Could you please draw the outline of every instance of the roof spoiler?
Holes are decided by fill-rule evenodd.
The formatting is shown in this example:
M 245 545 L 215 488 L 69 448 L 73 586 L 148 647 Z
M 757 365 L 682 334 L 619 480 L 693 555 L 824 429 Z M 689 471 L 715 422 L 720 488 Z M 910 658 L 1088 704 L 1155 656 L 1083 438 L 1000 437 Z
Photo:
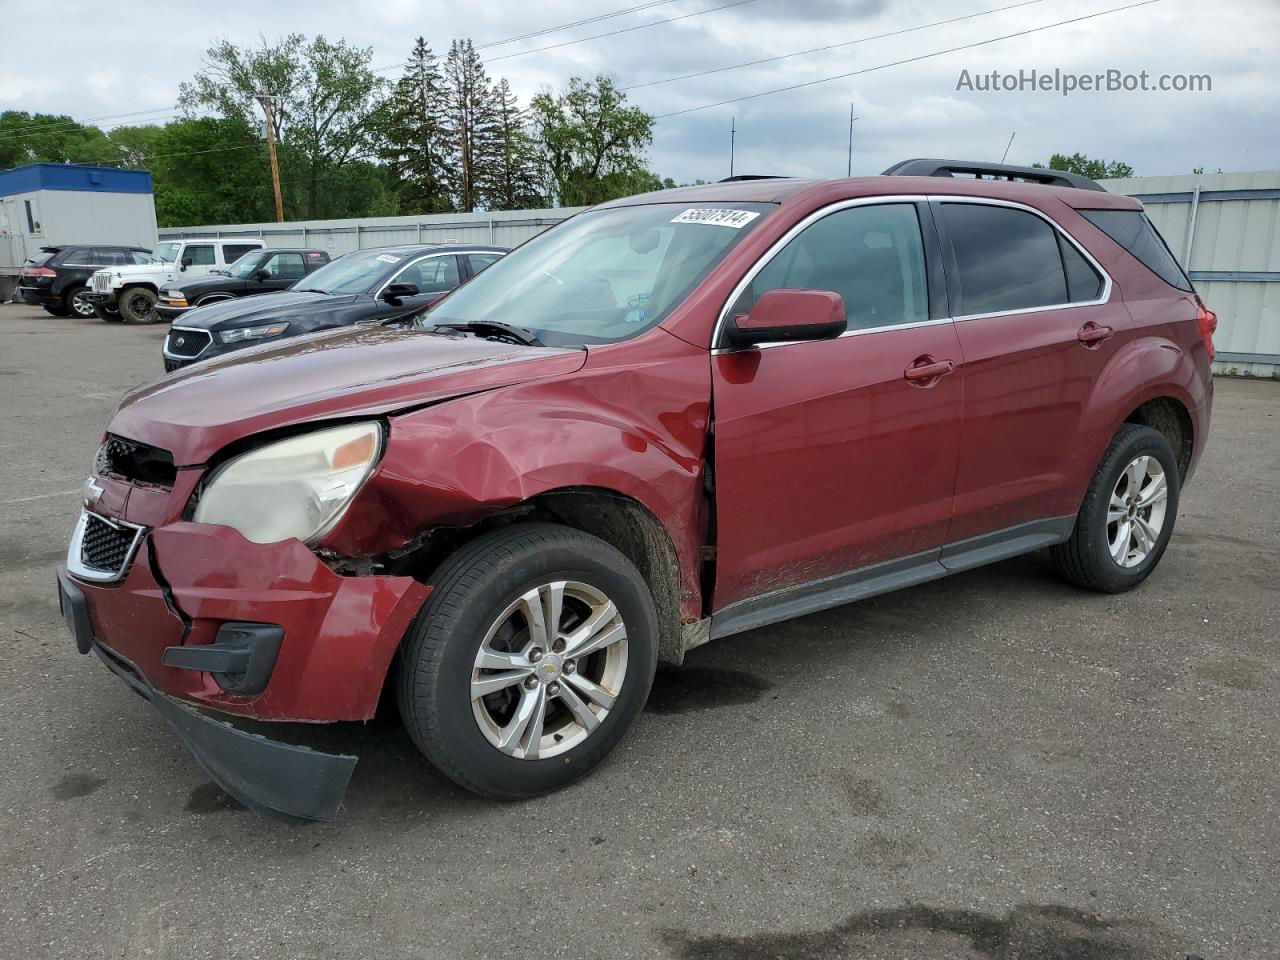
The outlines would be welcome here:
M 988 179 L 1031 182 L 1051 186 L 1067 187 L 1106 192 L 1096 181 L 1077 174 L 1053 169 L 971 161 L 932 159 L 910 159 L 899 162 L 882 172 L 883 176 L 917 176 L 951 178 L 961 175 L 966 175 L 981 179 Z
M 774 179 L 785 179 L 790 178 L 784 175 L 762 175 L 749 174 L 745 175 L 737 175 L 725 178 L 717 182 L 724 183 L 752 181 Z

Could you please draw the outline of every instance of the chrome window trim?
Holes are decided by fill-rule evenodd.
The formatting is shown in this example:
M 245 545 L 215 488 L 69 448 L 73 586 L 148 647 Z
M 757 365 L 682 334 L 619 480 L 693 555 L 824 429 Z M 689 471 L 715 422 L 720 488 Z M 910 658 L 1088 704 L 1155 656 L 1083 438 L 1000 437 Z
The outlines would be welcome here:
M 718 346 L 730 309 L 756 276 L 804 229 L 826 216 L 844 209 L 877 204 L 916 203 L 936 201 L 942 203 L 956 202 L 1008 207 L 1032 213 L 1042 219 L 1067 240 L 1103 278 L 1103 288 L 1099 297 L 1093 300 L 968 315 L 952 315 L 942 318 L 847 331 L 835 339 L 862 335 L 997 317 L 1100 305 L 1109 301 L 1113 288 L 1112 277 L 1079 242 L 1051 218 L 1039 210 L 1024 203 L 1000 199 L 943 194 L 905 194 L 852 198 L 838 201 L 816 210 L 794 225 L 762 254 L 735 286 L 718 314 L 711 342 L 713 355 L 740 352 L 739 348 Z M 755 345 L 756 349 L 786 346 L 809 341 L 778 341 Z
M 214 343 L 216 336 L 213 331 L 197 328 L 188 328 L 171 324 L 170 331 L 166 336 L 162 346 L 162 354 L 167 359 L 188 362 L 196 360 L 206 352 Z M 201 351 L 195 355 L 178 355 L 170 353 L 167 346 L 170 337 L 174 331 L 205 334 L 209 336 L 209 341 Z
M 115 571 L 105 571 L 85 566 L 81 558 L 83 539 L 91 511 L 82 508 L 69 544 L 66 561 L 68 572 L 79 579 L 96 582 L 113 582 L 122 579 L 130 568 L 142 538 L 146 531 L 145 527 L 129 523 L 93 512 L 93 517 L 117 529 L 129 529 L 134 531 L 134 535 L 125 557 L 119 569 Z
M 458 251 L 441 251 L 420 256 L 407 263 L 393 274 L 390 278 L 383 283 L 373 295 L 375 300 L 380 299 L 383 291 L 401 275 L 404 271 L 417 264 L 425 260 L 448 256 L 454 256 L 458 255 Z M 461 269 L 459 266 L 459 282 L 461 282 Z

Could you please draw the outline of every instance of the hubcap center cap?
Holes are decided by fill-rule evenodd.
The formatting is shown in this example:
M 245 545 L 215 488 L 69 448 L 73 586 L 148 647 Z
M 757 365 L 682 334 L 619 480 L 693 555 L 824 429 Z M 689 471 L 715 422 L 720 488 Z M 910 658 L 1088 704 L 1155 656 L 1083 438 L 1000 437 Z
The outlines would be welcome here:
M 563 669 L 563 659 L 559 654 L 549 653 L 536 663 L 535 674 L 541 682 L 548 683 L 558 680 L 561 676 Z

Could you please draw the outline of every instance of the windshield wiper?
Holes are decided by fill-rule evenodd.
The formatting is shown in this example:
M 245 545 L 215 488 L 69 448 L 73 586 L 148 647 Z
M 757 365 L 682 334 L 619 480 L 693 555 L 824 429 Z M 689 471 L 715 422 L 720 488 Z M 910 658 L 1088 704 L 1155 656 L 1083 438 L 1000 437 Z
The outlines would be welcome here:
M 455 330 L 473 333 L 482 337 L 499 340 L 512 340 L 525 346 L 545 346 L 533 330 L 518 326 L 497 321 L 474 321 L 462 323 L 432 323 L 437 328 Z

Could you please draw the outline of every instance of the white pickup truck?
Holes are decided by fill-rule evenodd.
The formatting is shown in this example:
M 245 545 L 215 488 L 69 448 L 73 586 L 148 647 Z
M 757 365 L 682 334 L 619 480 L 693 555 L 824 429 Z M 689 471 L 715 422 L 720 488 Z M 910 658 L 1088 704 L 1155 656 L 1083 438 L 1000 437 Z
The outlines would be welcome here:
M 227 267 L 244 254 L 264 247 L 264 241 L 256 238 L 201 238 L 160 242 L 153 248 L 150 263 L 117 266 L 97 271 L 92 275 L 86 297 L 93 305 L 96 315 L 103 320 L 144 324 L 158 322 L 161 318 L 154 308 L 162 287 L 181 276 L 202 276 Z

